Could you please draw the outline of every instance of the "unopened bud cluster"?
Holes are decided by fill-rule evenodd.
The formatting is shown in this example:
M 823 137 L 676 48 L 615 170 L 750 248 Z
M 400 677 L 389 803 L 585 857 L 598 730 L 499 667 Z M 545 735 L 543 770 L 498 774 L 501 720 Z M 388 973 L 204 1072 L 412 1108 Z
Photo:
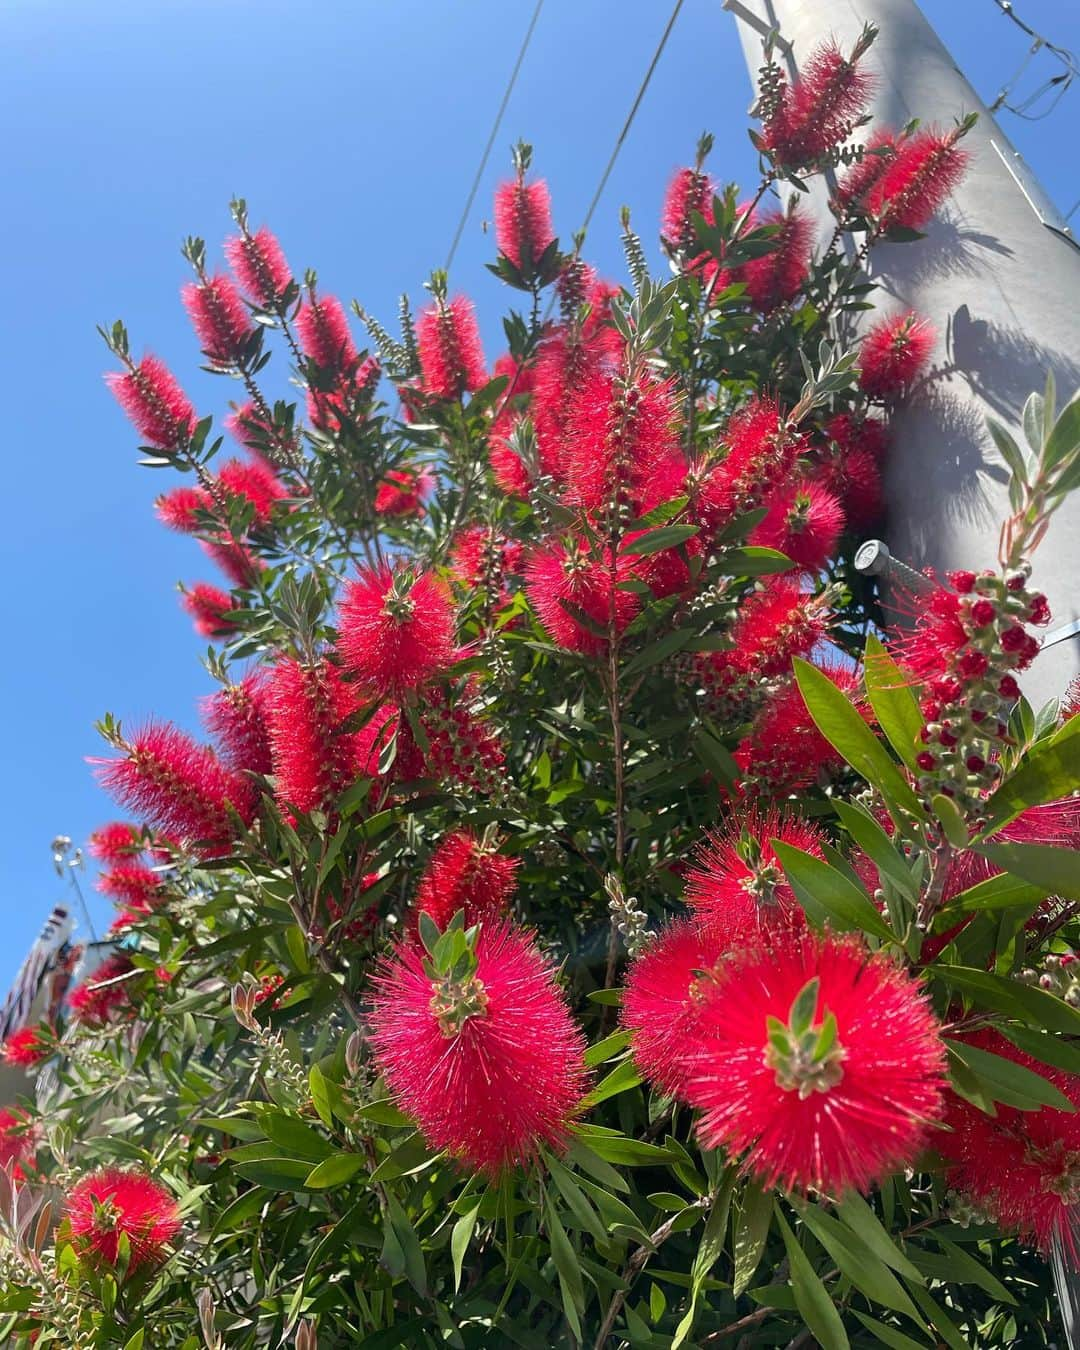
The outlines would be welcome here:
M 1023 983 L 1040 988 L 1059 997 L 1072 1006 L 1080 1008 L 1080 962 L 1074 952 L 1062 953 L 1051 953 L 1044 958 L 1043 968 L 1040 972 L 1030 968 L 1022 970 L 1018 977 Z
M 975 812 L 1000 775 L 997 752 L 1008 740 L 1008 716 L 1021 691 L 1014 674 L 1027 668 L 1039 651 L 1039 641 L 1027 631 L 1025 624 L 1045 625 L 1051 616 L 1045 595 L 1028 589 L 1029 564 L 1003 574 L 955 572 L 948 577 L 953 590 L 944 593 L 955 606 L 955 620 L 965 636 L 949 654 L 944 672 L 929 681 L 922 709 L 926 720 L 921 732 L 922 748 L 917 757 L 920 790 L 928 797 L 938 793 L 954 799 L 964 812 Z

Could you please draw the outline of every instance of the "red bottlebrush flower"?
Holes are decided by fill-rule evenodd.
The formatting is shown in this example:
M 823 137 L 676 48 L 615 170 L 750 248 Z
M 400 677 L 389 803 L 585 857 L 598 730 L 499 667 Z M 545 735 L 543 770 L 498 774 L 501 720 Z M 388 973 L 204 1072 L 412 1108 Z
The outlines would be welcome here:
M 124 411 L 147 444 L 159 449 L 172 450 L 190 440 L 198 419 L 193 406 L 165 364 L 149 353 L 122 373 L 114 372 L 106 375 L 106 382 Z
M 419 470 L 389 470 L 375 493 L 374 508 L 376 515 L 392 517 L 418 516 L 424 513 L 424 502 L 435 487 L 435 477 L 431 470 L 425 467 Z
M 259 575 L 266 565 L 257 558 L 246 545 L 229 538 L 222 537 L 216 540 L 200 540 L 200 546 L 209 558 L 214 561 L 235 587 L 242 589 L 252 588 L 257 584 Z
M 477 714 L 470 691 L 467 686 L 463 696 L 452 703 L 441 689 L 428 689 L 417 715 L 429 745 L 422 750 L 413 737 L 411 729 L 406 723 L 399 728 L 397 755 L 393 771 L 399 781 L 417 777 L 429 777 L 441 782 L 453 783 L 477 793 L 491 795 L 501 792 L 503 786 L 502 771 L 505 760 L 504 751 L 496 733 L 489 722 Z
M 302 303 L 296 317 L 296 327 L 300 345 L 306 357 L 321 369 L 338 372 L 352 368 L 357 361 L 358 353 L 352 338 L 345 312 L 339 300 L 333 295 L 316 296 L 312 292 Z
M 227 497 L 241 498 L 250 503 L 253 509 L 253 521 L 256 526 L 264 526 L 269 523 L 274 504 L 286 495 L 285 489 L 273 470 L 260 460 L 253 459 L 245 461 L 232 460 L 223 465 L 218 474 L 218 482 Z
M 246 826 L 252 822 L 256 807 L 256 792 L 248 779 L 220 762 L 209 748 L 201 746 L 180 730 L 168 724 L 150 722 L 123 745 L 124 755 L 118 759 L 99 762 L 98 780 L 120 803 L 157 829 L 203 845 L 202 851 L 208 856 L 226 852 L 239 831 L 234 815 Z
M 824 776 L 830 776 L 843 768 L 843 760 L 812 722 L 797 684 L 791 683 L 768 698 L 755 719 L 751 734 L 741 742 L 734 756 L 746 781 L 769 793 L 780 796 L 813 785 Z M 850 670 L 837 666 L 822 666 L 823 670 L 841 690 L 850 695 L 854 692 L 855 680 Z
M 418 885 L 414 909 L 415 917 L 426 912 L 442 931 L 459 910 L 463 910 L 466 927 L 499 918 L 507 908 L 513 892 L 520 859 L 501 854 L 466 829 L 448 834 L 438 845 Z
M 669 923 L 630 965 L 625 976 L 620 1018 L 624 1027 L 630 1031 L 633 1056 L 640 1073 L 666 1095 L 684 1097 L 686 1065 L 695 1043 L 695 1026 L 701 982 L 723 954 L 719 942 L 685 917 Z
M 821 598 L 801 590 L 798 583 L 782 578 L 773 580 L 747 598 L 741 607 L 732 632 L 736 658 L 740 665 L 757 677 L 782 675 L 790 672 L 792 660 L 796 655 L 808 655 L 827 634 L 829 612 Z
M 12 1175 L 17 1180 L 25 1180 L 26 1170 L 33 1170 L 33 1160 L 37 1145 L 36 1134 L 24 1112 L 0 1108 L 0 1168 L 12 1167 Z
M 884 457 L 889 447 L 889 434 L 884 422 L 880 418 L 868 417 L 858 418 L 851 414 L 835 414 L 824 426 L 825 434 L 843 455 L 856 450 L 866 451 L 879 463 Z
M 417 1122 L 430 1148 L 448 1151 L 468 1167 L 494 1177 L 514 1166 L 530 1164 L 543 1146 L 561 1150 L 588 1079 L 583 1062 L 584 1039 L 554 981 L 552 970 L 527 933 L 506 923 L 485 925 L 477 939 L 475 972 L 461 980 L 435 979 L 425 971 L 425 955 L 415 942 L 404 943 L 376 975 L 371 1014 L 371 1043 L 377 1063 L 397 1104 Z
M 203 699 L 201 707 L 202 719 L 209 733 L 214 737 L 223 760 L 236 770 L 266 775 L 273 771 L 268 724 L 269 692 L 267 678 L 261 673 L 248 673 L 236 684 L 230 684 Z
M 520 177 L 500 184 L 495 193 L 495 230 L 497 247 L 519 271 L 530 273 L 554 239 L 548 185 L 542 180 L 527 183 Z
M 567 453 L 567 430 L 580 393 L 610 367 L 621 350 L 621 339 L 613 328 L 597 327 L 591 336 L 574 328 L 563 330 L 542 341 L 536 358 L 534 391 L 531 402 L 531 415 L 535 431 L 540 471 L 559 481 L 563 479 L 563 466 Z
M 356 744 L 353 736 L 342 731 L 342 723 L 357 709 L 356 689 L 345 682 L 339 669 L 325 659 L 313 667 L 288 658 L 279 661 L 270 669 L 265 705 L 266 725 L 274 774 L 276 799 L 283 808 L 292 807 L 303 813 L 325 809 L 357 775 Z
M 969 635 L 962 618 L 963 601 L 960 595 L 946 587 L 938 586 L 926 597 L 920 597 L 919 610 L 916 624 L 904 634 L 901 645 L 904 665 L 922 680 L 928 680 L 946 671 L 955 657 L 967 647 Z
M 1062 700 L 1060 708 L 1060 714 L 1062 721 L 1067 721 L 1080 714 L 1080 676 L 1076 676 L 1070 683 Z
M 87 979 L 73 989 L 68 997 L 68 1008 L 73 1019 L 83 1024 L 99 1028 L 105 1026 L 112 1018 L 113 1014 L 128 1007 L 131 1003 L 130 980 L 126 978 L 134 969 L 132 961 L 125 953 L 118 952 L 107 957 Z
M 89 840 L 89 852 L 93 858 L 106 864 L 129 861 L 141 851 L 141 846 L 139 832 L 135 826 L 126 822 L 113 822 L 100 827 L 91 833 Z
M 177 1204 L 169 1191 L 145 1174 L 113 1168 L 104 1168 L 78 1181 L 67 1197 L 66 1214 L 74 1247 L 80 1259 L 102 1271 L 117 1266 L 121 1234 L 126 1237 L 130 1248 L 129 1272 L 156 1268 L 166 1259 L 168 1246 L 179 1233 L 181 1225 Z
M 807 479 L 779 490 L 770 502 L 768 514 L 752 532 L 750 538 L 751 544 L 774 548 L 786 555 L 804 571 L 817 572 L 833 556 L 845 519 L 843 507 L 836 496 Z
M 945 1050 L 936 1020 L 918 983 L 883 955 L 871 953 L 859 939 L 807 934 L 800 938 L 734 955 L 718 967 L 702 994 L 699 1046 L 688 1071 L 688 1096 L 703 1112 L 697 1129 L 703 1145 L 745 1155 L 743 1166 L 766 1186 L 779 1185 L 787 1190 L 816 1190 L 835 1198 L 852 1188 L 864 1192 L 888 1173 L 913 1162 L 941 1108 L 945 1078 Z
M 816 161 L 847 138 L 864 109 L 875 82 L 872 76 L 860 68 L 857 61 L 845 58 L 835 42 L 827 42 L 817 47 L 809 56 L 796 83 L 784 86 L 779 106 L 763 128 L 763 140 L 778 162 L 790 169 Z
M 53 1034 L 51 1028 L 44 1024 L 24 1027 L 10 1034 L 3 1043 L 2 1048 L 4 1060 L 9 1066 L 28 1068 L 36 1067 L 53 1053 Z
M 727 457 L 707 476 L 694 510 L 707 530 L 714 531 L 727 524 L 731 517 L 755 509 L 787 480 L 805 447 L 805 439 L 788 427 L 786 414 L 773 398 L 757 396 L 732 416 L 725 431 Z
M 640 603 L 635 595 L 619 588 L 619 584 L 632 576 L 632 559 L 624 555 L 616 559 L 613 580 L 610 558 L 596 559 L 577 541 L 571 540 L 568 546 L 553 540 L 530 554 L 525 563 L 525 581 L 528 598 L 540 622 L 556 644 L 569 650 L 594 656 L 607 649 L 607 639 L 576 616 L 573 611 L 577 610 L 606 634 L 613 617 L 616 630 L 621 632 L 636 615 Z
M 242 289 L 252 302 L 268 309 L 274 309 L 292 284 L 292 275 L 278 240 L 265 226 L 256 231 L 229 238 L 224 245 L 225 255 Z
M 339 609 L 339 648 L 346 665 L 372 690 L 380 694 L 414 688 L 444 674 L 454 661 L 454 614 L 445 585 L 430 573 L 416 576 L 406 570 L 392 571 L 388 566 L 362 571 L 347 587 Z
M 1080 1198 L 1080 1113 L 1046 1107 L 1026 1112 L 997 1102 L 994 1118 L 950 1093 L 946 1120 L 951 1132 L 943 1132 L 935 1143 L 952 1164 L 946 1176 L 949 1185 L 989 1212 L 1002 1227 L 1015 1231 L 1049 1257 L 1056 1238 L 1070 1252 L 1077 1250 L 1071 1217 Z M 996 1030 L 988 1029 L 963 1036 L 964 1043 L 1000 1056 L 1043 1076 L 1080 1109 L 1080 1077 L 1048 1067 L 1016 1048 Z
M 381 372 L 380 364 L 372 358 L 365 358 L 356 366 L 340 373 L 334 387 L 330 389 L 309 387 L 306 400 L 309 420 L 316 429 L 337 433 L 350 423 L 361 424 L 367 419 Z
M 244 302 L 231 279 L 223 275 L 216 275 L 203 281 L 189 283 L 182 288 L 182 299 L 205 355 L 211 364 L 231 368 L 237 366 L 244 356 L 255 330 Z
M 510 496 L 527 498 L 532 484 L 532 476 L 507 437 L 493 436 L 489 441 L 489 460 L 494 478 L 499 487 Z
M 866 205 L 886 230 L 895 227 L 920 230 L 924 227 L 964 176 L 969 156 L 958 146 L 956 132 L 942 133 L 933 128 L 926 128 L 903 140 L 887 168 L 865 193 Z
M 281 1000 L 276 996 L 285 984 L 285 977 L 280 974 L 267 974 L 262 976 L 259 987 L 254 998 L 255 1005 L 259 1006 L 269 1003 L 271 1009 L 275 1010 L 281 1007 Z
M 879 398 L 898 396 L 911 386 L 926 368 L 935 342 L 935 330 L 928 321 L 910 312 L 880 321 L 869 329 L 862 341 L 860 351 L 860 385 L 869 396 Z
M 656 468 L 677 453 L 675 394 L 672 381 L 660 382 L 643 373 L 630 380 L 621 374 L 607 375 L 595 370 L 578 390 L 565 428 L 562 466 L 571 498 L 591 513 L 602 513 L 621 506 L 639 507 L 650 489 Z
M 97 889 L 119 905 L 140 909 L 148 909 L 161 898 L 164 889 L 160 876 L 150 868 L 140 863 L 129 861 L 114 864 L 109 871 L 102 874 L 97 883 Z
M 270 447 L 280 448 L 279 433 L 275 432 L 273 425 L 262 416 L 253 400 L 237 407 L 224 418 L 224 426 L 234 439 L 270 471 L 276 473 L 277 465 L 270 452 Z
M 455 399 L 479 388 L 486 380 L 486 368 L 479 331 L 472 304 L 465 296 L 458 296 L 448 301 L 439 300 L 422 312 L 417 322 L 417 344 L 425 391 L 436 399 Z
M 868 138 L 861 158 L 847 170 L 840 179 L 833 199 L 834 209 L 838 215 L 843 215 L 850 207 L 858 211 L 865 197 L 889 168 L 898 152 L 900 142 L 895 132 L 888 128 L 879 128 Z
M 777 211 L 764 216 L 759 224 L 779 226 L 778 231 L 771 241 L 774 246 L 769 253 L 741 264 L 737 278 L 745 283 L 747 300 L 758 311 L 767 314 L 796 296 L 808 275 L 810 255 L 813 239 L 813 224 L 805 214 L 793 204 L 787 212 Z
M 509 383 L 502 396 L 503 401 L 513 399 L 530 394 L 534 386 L 534 369 L 531 364 L 519 363 L 511 353 L 505 353 L 494 362 L 493 377 L 508 377 Z
M 165 493 L 156 500 L 155 509 L 158 518 L 165 526 L 182 533 L 192 533 L 200 528 L 199 513 L 213 512 L 214 505 L 209 493 L 203 488 L 180 486 Z
M 210 639 L 222 639 L 238 631 L 235 623 L 226 616 L 235 608 L 230 594 L 211 584 L 199 582 L 182 592 L 180 600 L 181 606 L 192 619 L 196 631 L 200 636 Z
M 519 573 L 522 567 L 523 551 L 519 543 L 486 526 L 478 525 L 466 528 L 456 537 L 451 552 L 451 565 L 454 576 L 468 588 L 485 587 L 493 594 L 501 597 L 505 591 L 504 578 L 507 573 Z
M 709 175 L 699 169 L 687 167 L 678 170 L 670 181 L 663 205 L 661 231 L 662 242 L 672 254 L 684 256 L 692 252 L 695 236 L 692 215 L 697 212 L 708 220 L 712 214 L 712 202 L 716 187 Z
M 804 913 L 787 881 L 771 841 L 777 839 L 822 859 L 823 830 L 798 816 L 782 816 L 775 808 L 764 811 L 754 808 L 725 822 L 722 828 L 708 835 L 687 878 L 686 899 L 702 930 L 715 937 L 723 952 L 734 951 L 758 942 L 763 935 L 791 935 L 806 927 Z
M 856 447 L 824 462 L 817 471 L 818 480 L 841 500 L 848 524 L 855 530 L 865 529 L 880 519 L 883 509 L 883 493 L 881 473 L 875 454 L 863 447 Z

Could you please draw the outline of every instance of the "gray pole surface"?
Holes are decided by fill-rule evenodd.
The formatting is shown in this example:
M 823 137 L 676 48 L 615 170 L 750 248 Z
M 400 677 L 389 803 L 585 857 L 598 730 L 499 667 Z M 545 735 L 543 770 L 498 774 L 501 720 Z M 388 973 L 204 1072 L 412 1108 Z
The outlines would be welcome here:
M 1023 445 L 1020 413 L 1028 392 L 1042 389 L 1048 368 L 1057 379 L 1059 405 L 1080 389 L 1080 247 L 1064 232 L 1065 223 L 912 0 L 725 0 L 735 17 L 753 81 L 761 61 L 762 33 L 775 26 L 786 41 L 777 59 L 795 67 L 817 44 L 833 35 L 847 52 L 868 20 L 882 30 L 865 61 L 880 77 L 871 105 L 874 122 L 900 128 L 915 116 L 948 129 L 957 117 L 975 111 L 980 121 L 961 144 L 972 155 L 966 178 L 917 244 L 877 246 L 871 253 L 869 271 L 884 289 L 878 300 L 885 314 L 913 309 L 932 320 L 939 332 L 931 376 L 897 413 L 886 479 L 886 538 L 893 555 L 918 567 L 978 569 L 995 565 L 999 526 L 1009 511 L 1004 469 L 984 426 L 987 413 L 1004 423 Z M 1025 693 L 1036 706 L 1059 695 L 1080 669 L 1080 635 L 1052 641 L 1080 616 L 1080 493 L 1061 507 L 1034 559 L 1034 583 L 1048 594 L 1053 613 L 1048 643 L 1024 679 Z M 826 210 L 821 193 L 810 198 L 819 214 Z M 996 18 L 986 3 L 985 22 Z

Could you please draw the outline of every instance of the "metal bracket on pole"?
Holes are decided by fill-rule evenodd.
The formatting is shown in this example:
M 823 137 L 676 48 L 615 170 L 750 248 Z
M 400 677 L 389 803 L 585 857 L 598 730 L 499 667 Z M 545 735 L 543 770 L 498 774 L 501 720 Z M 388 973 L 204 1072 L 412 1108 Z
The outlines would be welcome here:
M 870 576 L 883 576 L 915 593 L 926 594 L 934 589 L 934 583 L 927 577 L 892 556 L 883 540 L 872 539 L 864 542 L 857 550 L 854 559 L 855 570 L 862 574 Z
M 765 39 L 772 33 L 775 46 L 786 56 L 790 56 L 792 49 L 791 43 L 776 32 L 775 28 L 747 7 L 742 0 L 723 0 L 722 8 L 732 13 Z

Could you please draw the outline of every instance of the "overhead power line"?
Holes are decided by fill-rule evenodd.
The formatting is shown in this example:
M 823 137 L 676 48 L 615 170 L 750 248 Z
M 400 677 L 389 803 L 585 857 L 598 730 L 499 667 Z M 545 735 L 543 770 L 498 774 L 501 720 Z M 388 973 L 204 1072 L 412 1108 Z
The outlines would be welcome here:
M 532 16 L 506 87 L 457 226 L 445 265 L 445 270 L 449 271 L 461 239 L 495 141 L 544 4 L 544 0 L 538 0 Z
M 1027 121 L 1040 121 L 1051 114 L 1072 83 L 1080 74 L 1080 63 L 1071 51 L 1050 41 L 1021 19 L 1016 13 L 1010 0 L 993 0 L 999 10 L 1033 40 L 1032 44 L 1011 78 L 1001 90 L 991 106 L 991 112 L 1003 108 Z M 1009 100 L 1018 82 L 1035 56 L 1044 49 L 1064 67 L 1061 73 L 1047 80 L 1019 102 L 1012 104 Z M 1038 112 L 1031 111 L 1050 95 L 1050 103 Z

